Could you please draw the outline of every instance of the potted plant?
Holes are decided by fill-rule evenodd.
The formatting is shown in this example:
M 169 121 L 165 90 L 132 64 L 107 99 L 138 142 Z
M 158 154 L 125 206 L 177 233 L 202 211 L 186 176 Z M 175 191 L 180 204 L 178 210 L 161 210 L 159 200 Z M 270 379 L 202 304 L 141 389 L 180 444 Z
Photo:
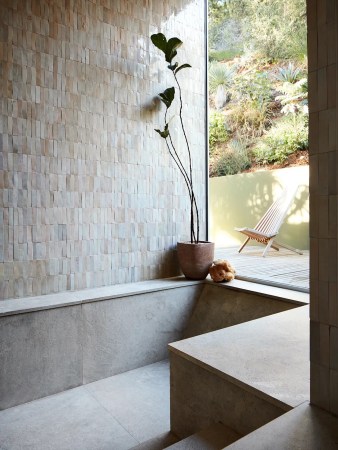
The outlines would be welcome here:
M 214 257 L 214 243 L 200 240 L 200 222 L 199 211 L 193 185 L 193 164 L 192 155 L 183 119 L 183 111 L 182 90 L 177 75 L 181 70 L 192 67 L 188 64 L 179 64 L 173 61 L 177 54 L 177 49 L 182 45 L 182 41 L 178 37 L 173 37 L 167 40 L 164 34 L 160 33 L 151 35 L 151 41 L 158 49 L 162 51 L 168 68 L 172 73 L 176 86 L 169 87 L 159 94 L 160 99 L 165 106 L 164 123 L 162 129 L 154 130 L 164 139 L 170 155 L 181 173 L 189 195 L 190 205 L 190 242 L 177 242 L 177 253 L 180 266 L 186 278 L 198 280 L 206 278 Z M 169 128 L 168 112 L 174 101 L 176 92 L 177 87 L 179 106 L 179 120 L 185 143 L 185 157 L 181 149 L 177 149 L 172 135 Z

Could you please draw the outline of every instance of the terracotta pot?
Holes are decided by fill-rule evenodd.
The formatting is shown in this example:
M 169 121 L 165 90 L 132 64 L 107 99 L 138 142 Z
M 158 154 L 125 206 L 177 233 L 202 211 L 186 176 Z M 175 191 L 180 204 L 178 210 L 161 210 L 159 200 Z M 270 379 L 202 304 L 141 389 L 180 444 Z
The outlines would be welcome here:
M 188 242 L 177 242 L 177 250 L 178 260 L 182 271 L 186 278 L 194 280 L 204 280 L 208 274 L 210 266 L 212 265 L 214 258 L 214 243 L 205 241 L 201 241 L 196 244 Z

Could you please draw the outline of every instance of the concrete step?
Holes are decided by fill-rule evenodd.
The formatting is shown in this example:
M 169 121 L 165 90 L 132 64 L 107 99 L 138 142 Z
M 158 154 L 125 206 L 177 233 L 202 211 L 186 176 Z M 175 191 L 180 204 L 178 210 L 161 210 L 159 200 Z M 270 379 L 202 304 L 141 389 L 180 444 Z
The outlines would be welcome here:
M 309 399 L 309 363 L 308 359 L 309 345 L 308 306 L 302 306 L 291 310 L 174 343 L 169 345 L 171 373 L 171 430 L 181 439 L 191 435 L 212 423 L 220 422 L 244 436 L 262 426 Z
M 179 440 L 174 434 L 169 431 L 167 433 L 163 433 L 151 439 L 141 443 L 130 449 L 131 450 L 162 450 L 174 444 Z
M 239 440 L 227 447 L 226 450 L 326 450 L 338 450 L 338 418 L 325 411 L 320 409 L 305 402 L 291 411 L 285 414 Z
M 216 423 L 203 430 L 180 441 L 166 448 L 172 450 L 220 450 L 238 440 L 241 436 L 233 430 L 220 423 Z

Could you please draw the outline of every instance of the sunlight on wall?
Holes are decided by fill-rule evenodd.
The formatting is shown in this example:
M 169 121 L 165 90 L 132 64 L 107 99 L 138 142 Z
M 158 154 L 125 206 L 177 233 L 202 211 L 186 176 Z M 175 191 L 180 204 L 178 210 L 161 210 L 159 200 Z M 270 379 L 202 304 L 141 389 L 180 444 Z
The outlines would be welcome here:
M 264 171 L 214 178 L 210 178 L 210 199 L 209 203 L 210 213 L 210 239 L 219 247 L 225 247 L 238 246 L 243 240 L 243 236 L 234 230 L 235 227 L 254 227 L 271 204 L 280 194 L 285 187 L 298 186 L 297 194 L 279 233 L 280 241 L 301 249 L 309 249 L 309 201 L 308 197 L 309 175 L 309 166 L 301 166 L 292 168 Z

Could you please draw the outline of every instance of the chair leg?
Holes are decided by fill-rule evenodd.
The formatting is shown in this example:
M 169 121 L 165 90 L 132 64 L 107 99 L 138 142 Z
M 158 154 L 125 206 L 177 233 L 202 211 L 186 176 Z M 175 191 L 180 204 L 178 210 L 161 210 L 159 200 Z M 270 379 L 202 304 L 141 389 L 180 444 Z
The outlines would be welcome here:
M 239 249 L 238 252 L 239 253 L 240 253 L 248 242 L 249 242 L 250 238 L 248 237 Z
M 298 254 L 302 255 L 304 253 L 301 250 L 294 248 L 285 244 L 281 244 L 275 241 L 275 243 L 274 244 L 280 247 L 285 248 Z
M 265 257 L 270 248 L 271 247 L 274 240 L 273 238 L 269 240 L 263 252 L 262 256 Z

